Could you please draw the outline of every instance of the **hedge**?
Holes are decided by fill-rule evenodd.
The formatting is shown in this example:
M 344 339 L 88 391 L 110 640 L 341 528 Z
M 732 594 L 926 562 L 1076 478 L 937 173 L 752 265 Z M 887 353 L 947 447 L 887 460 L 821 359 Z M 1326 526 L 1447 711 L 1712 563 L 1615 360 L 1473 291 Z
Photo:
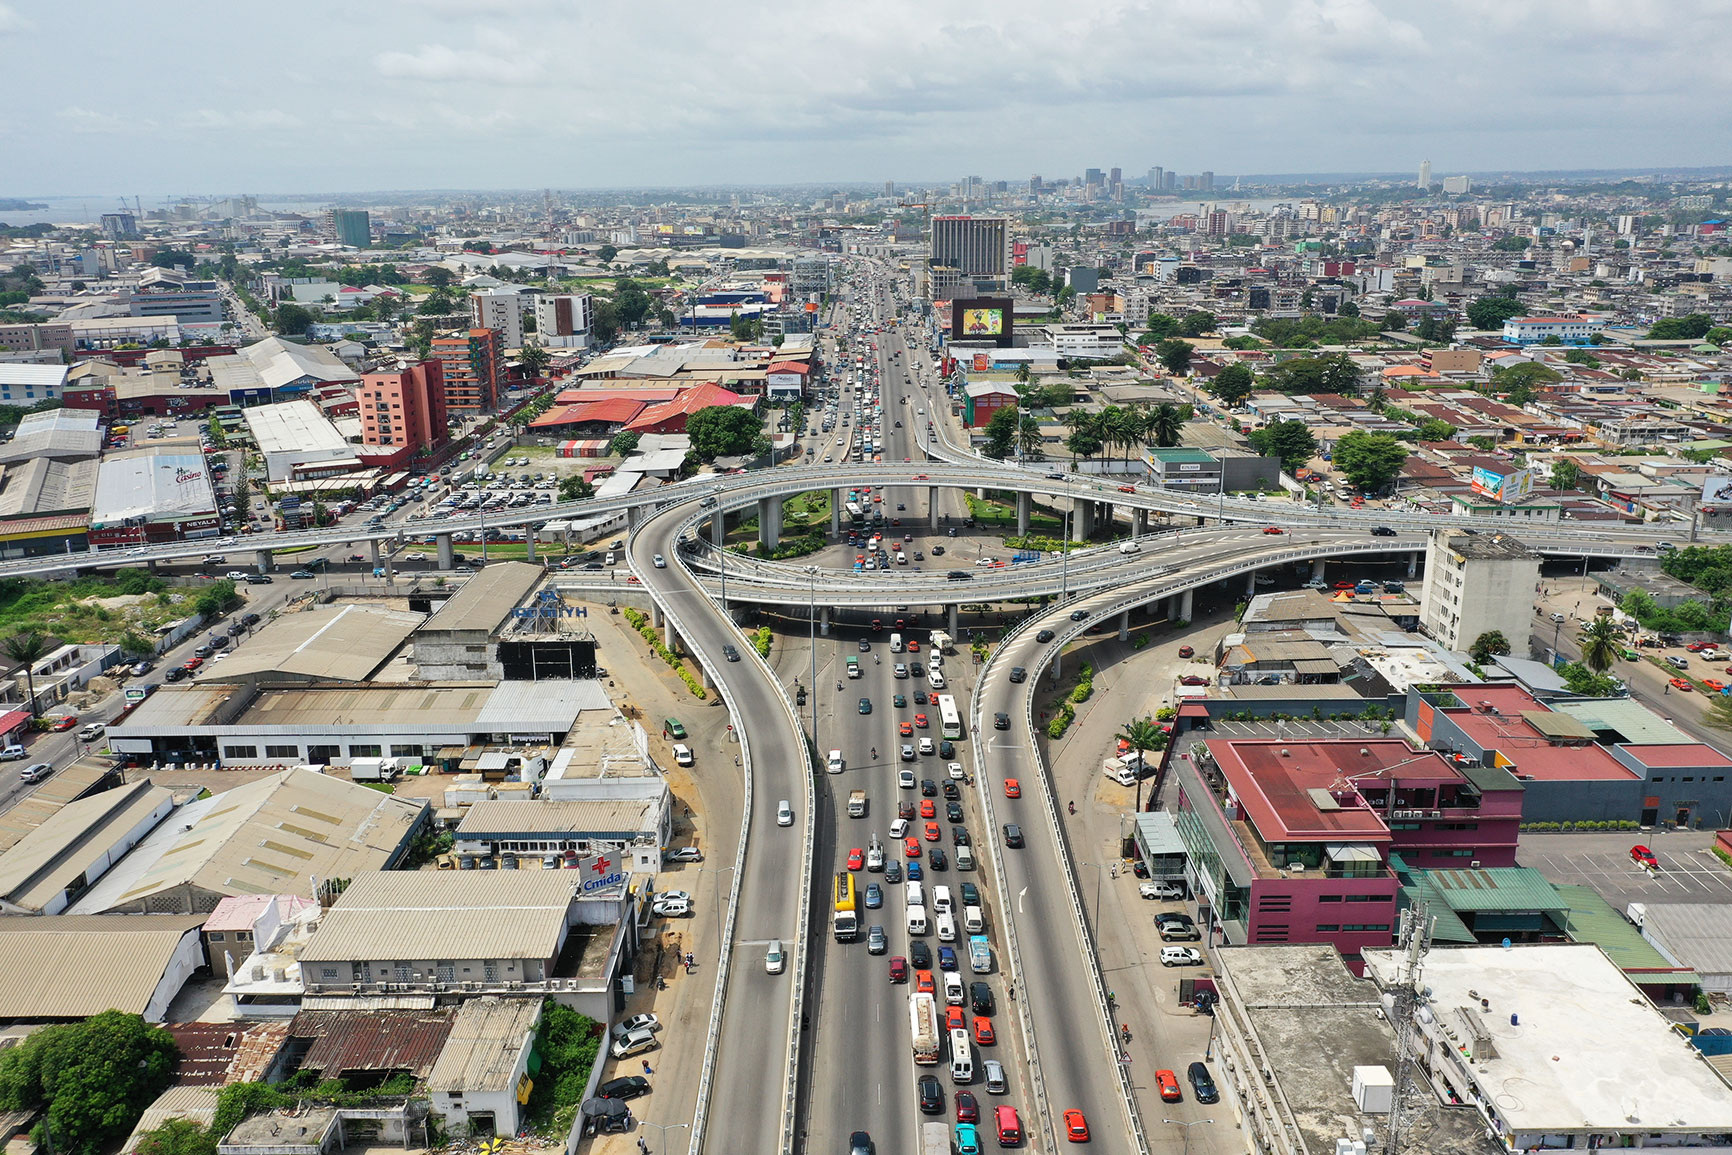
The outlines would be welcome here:
M 680 656 L 668 648 L 658 635 L 647 614 L 633 608 L 627 607 L 621 609 L 622 615 L 647 642 L 652 652 L 668 663 L 699 700 L 706 700 L 709 692 L 684 664 Z

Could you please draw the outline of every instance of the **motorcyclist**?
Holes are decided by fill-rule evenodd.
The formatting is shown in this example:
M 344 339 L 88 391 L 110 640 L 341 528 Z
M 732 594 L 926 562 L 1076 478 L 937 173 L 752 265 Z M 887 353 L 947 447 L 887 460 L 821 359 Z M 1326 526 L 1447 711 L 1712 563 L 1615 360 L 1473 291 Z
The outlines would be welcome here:
M 1066 803 L 1067 805 L 1069 814 L 1074 815 L 1075 811 L 1074 800 Z
M 871 748 L 870 756 L 875 761 L 877 757 L 877 751 L 875 746 Z

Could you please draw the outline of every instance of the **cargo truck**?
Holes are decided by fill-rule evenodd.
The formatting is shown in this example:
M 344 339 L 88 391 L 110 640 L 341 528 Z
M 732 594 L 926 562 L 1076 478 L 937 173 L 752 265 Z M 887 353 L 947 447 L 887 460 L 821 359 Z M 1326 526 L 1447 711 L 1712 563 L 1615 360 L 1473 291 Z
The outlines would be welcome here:
M 933 993 L 922 992 L 910 994 L 910 1012 L 913 1060 L 919 1065 L 936 1065 L 939 1059 L 940 1044 L 939 1025 L 936 999 Z
M 990 946 L 987 937 L 983 935 L 974 935 L 968 939 L 969 960 L 971 971 L 977 974 L 985 974 L 990 972 L 992 963 Z
M 951 1155 L 950 1136 L 950 1127 L 947 1123 L 928 1122 L 921 1125 L 920 1155 Z
M 947 632 L 940 630 L 935 630 L 931 632 L 930 644 L 932 649 L 937 652 L 948 654 L 953 652 L 953 640 Z
M 848 815 L 852 818 L 864 818 L 867 810 L 867 792 L 862 789 L 857 789 L 850 792 L 848 800 Z
M 857 935 L 858 925 L 857 900 L 853 874 L 846 870 L 836 873 L 833 890 L 833 931 L 835 939 L 840 942 L 852 942 Z

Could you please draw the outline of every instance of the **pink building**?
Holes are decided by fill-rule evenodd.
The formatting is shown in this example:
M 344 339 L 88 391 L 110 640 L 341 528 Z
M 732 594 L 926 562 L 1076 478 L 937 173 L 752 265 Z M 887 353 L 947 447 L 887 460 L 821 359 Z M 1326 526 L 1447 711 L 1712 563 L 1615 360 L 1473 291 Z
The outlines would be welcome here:
M 1324 741 L 1214 740 L 1191 747 L 1191 759 L 1175 762 L 1180 790 L 1176 823 L 1187 850 L 1189 881 L 1204 918 L 1228 943 L 1332 943 L 1357 973 L 1362 949 L 1390 946 L 1398 929 L 1401 882 L 1391 864 L 1392 854 L 1406 867 L 1429 870 L 1514 866 L 1523 791 L 1502 770 L 1480 771 L 1396 739 L 1368 738 Z

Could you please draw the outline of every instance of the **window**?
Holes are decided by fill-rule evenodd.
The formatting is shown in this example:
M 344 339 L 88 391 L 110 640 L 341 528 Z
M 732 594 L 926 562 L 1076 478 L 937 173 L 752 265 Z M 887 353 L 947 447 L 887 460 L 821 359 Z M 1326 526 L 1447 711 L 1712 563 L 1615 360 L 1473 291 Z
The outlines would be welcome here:
M 1338 932 L 1340 928 L 1338 924 L 1316 924 L 1315 929 L 1316 933 L 1331 933 Z
M 321 968 L 321 980 L 327 982 L 335 982 L 338 978 L 338 968 L 331 966 L 325 966 Z
M 412 757 L 419 758 L 423 756 L 423 746 L 418 744 L 393 744 L 390 748 L 391 757 Z
M 1341 928 L 1342 932 L 1388 932 L 1389 928 L 1388 924 L 1343 924 Z
M 1332 895 L 1327 894 L 1318 896 L 1317 902 L 1322 903 L 1337 903 L 1342 901 L 1342 896 L 1337 894 Z
M 223 747 L 223 757 L 233 759 L 252 759 L 257 757 L 257 747 L 250 745 L 229 745 Z
M 375 758 L 380 756 L 382 747 L 378 744 L 350 744 L 349 749 L 350 758 Z
M 225 934 L 222 932 L 211 932 L 208 936 L 210 942 L 225 942 Z
M 341 748 L 336 745 L 308 745 L 307 750 L 307 762 L 314 764 L 329 764 L 341 756 Z
M 266 744 L 265 749 L 266 757 L 275 758 L 299 758 L 299 747 L 294 745 L 276 745 Z

